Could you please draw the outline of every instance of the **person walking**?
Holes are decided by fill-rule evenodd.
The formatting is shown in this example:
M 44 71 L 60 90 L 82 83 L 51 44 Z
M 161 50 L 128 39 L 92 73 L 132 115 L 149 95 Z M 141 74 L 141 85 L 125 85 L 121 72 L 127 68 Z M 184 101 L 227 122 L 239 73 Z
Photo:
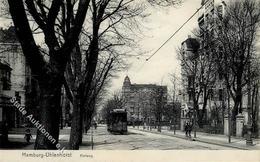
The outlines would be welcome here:
M 32 139 L 32 135 L 29 128 L 25 130 L 25 137 L 24 137 L 27 143 L 29 144 L 31 139 Z
M 189 122 L 187 128 L 188 126 L 188 130 L 187 133 L 188 131 L 188 136 L 191 138 L 192 125 L 191 122 Z
M 188 126 L 188 122 L 186 122 L 184 128 L 186 137 L 188 137 L 188 128 L 189 130 Z

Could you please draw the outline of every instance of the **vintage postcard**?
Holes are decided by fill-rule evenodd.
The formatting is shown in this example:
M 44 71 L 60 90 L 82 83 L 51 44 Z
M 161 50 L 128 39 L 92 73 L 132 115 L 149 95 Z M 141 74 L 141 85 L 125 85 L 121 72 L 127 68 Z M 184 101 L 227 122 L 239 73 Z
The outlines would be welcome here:
M 196 161 L 238 162 L 242 161 L 259 162 L 260 138 L 260 12 L 260 0 L 15 0 L 0 0 L 0 147 L 0 161 L 44 161 L 49 159 L 56 161 L 83 161 L 87 160 L 95 162 L 162 161 L 166 162 L 175 161 L 185 162 Z

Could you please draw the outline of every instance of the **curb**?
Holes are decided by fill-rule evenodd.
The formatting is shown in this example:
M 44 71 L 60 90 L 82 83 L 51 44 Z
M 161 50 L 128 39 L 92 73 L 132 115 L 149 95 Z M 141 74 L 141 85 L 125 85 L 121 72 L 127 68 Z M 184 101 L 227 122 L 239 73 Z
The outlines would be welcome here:
M 229 144 L 220 143 L 212 141 L 202 139 L 196 138 L 194 139 L 193 137 L 192 140 L 193 140 L 204 143 L 217 145 L 227 147 L 239 149 L 244 150 L 256 150 L 252 148 L 253 149 L 238 146 L 234 146 Z M 189 140 L 189 139 L 183 136 L 171 134 L 162 132 L 157 132 L 153 131 L 143 130 L 133 128 L 129 128 L 131 131 L 131 129 L 134 130 L 146 132 L 151 133 L 165 135 L 167 136 L 174 137 L 182 139 Z

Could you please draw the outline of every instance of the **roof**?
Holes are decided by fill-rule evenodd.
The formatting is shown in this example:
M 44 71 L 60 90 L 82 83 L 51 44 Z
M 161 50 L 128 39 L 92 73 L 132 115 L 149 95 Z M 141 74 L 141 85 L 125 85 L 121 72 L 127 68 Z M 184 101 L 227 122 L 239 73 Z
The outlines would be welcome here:
M 110 112 L 122 113 L 126 112 L 126 109 L 114 109 Z
M 154 84 L 134 84 L 136 83 L 131 84 L 130 79 L 127 75 L 124 80 L 124 85 L 126 85 L 126 84 L 132 89 L 146 89 L 146 88 L 150 89 L 154 89 L 161 88 L 166 91 L 167 91 L 167 86 L 162 86 Z
M 162 86 L 154 84 L 131 84 L 131 89 L 143 89 L 147 88 L 152 89 L 160 88 L 166 91 L 167 91 L 167 86 Z

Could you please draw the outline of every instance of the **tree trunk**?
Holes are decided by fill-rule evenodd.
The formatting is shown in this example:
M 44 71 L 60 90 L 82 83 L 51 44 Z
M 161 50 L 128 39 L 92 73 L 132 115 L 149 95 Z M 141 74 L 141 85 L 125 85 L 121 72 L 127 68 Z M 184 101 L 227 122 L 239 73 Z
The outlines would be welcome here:
M 59 140 L 59 132 L 60 114 L 61 108 L 60 104 L 61 92 L 61 86 L 62 86 L 61 82 L 57 79 L 53 79 L 51 80 L 39 83 L 40 91 L 40 99 L 39 104 L 41 112 L 40 113 L 39 122 L 42 126 L 43 130 L 38 128 L 36 141 L 35 144 L 34 148 L 37 149 L 58 149 L 62 146 L 57 145 Z M 50 135 L 51 137 L 56 140 L 50 140 Z
M 79 145 L 82 137 L 82 125 L 81 114 L 80 99 L 76 97 L 73 104 L 73 114 L 72 119 L 71 130 L 70 135 L 69 148 L 73 150 L 77 150 L 79 149 Z
M 258 133 L 258 119 L 259 121 L 258 117 L 259 113 L 258 102 L 258 88 L 257 84 L 255 85 L 254 86 L 252 97 L 252 106 L 251 104 L 252 112 L 252 133 L 253 133 L 255 138 L 257 138 L 259 134 Z
M 197 120 L 199 128 L 203 128 L 205 119 L 206 114 L 205 116 L 207 104 L 208 99 L 207 88 L 204 87 L 203 94 L 204 92 L 203 102 L 203 106 L 202 110 L 198 110 L 197 116 Z
M 234 107 L 232 115 L 232 120 L 235 121 L 236 119 L 236 115 L 239 115 L 237 114 L 242 112 L 242 77 L 243 73 L 242 75 L 243 70 L 242 72 L 238 73 L 236 77 L 237 77 L 236 82 L 237 80 L 236 89 L 236 93 L 234 101 Z
M 205 117 L 206 110 L 205 109 L 199 110 L 197 112 L 197 118 L 198 116 L 197 121 L 199 128 L 203 128 L 203 127 L 205 123 L 204 124 L 205 119 L 204 121 Z
M 241 103 L 242 99 L 242 94 L 241 96 L 242 92 L 242 90 L 241 88 L 241 92 L 237 92 L 234 102 L 234 107 L 232 113 L 232 121 L 235 121 L 236 119 L 236 115 L 238 115 L 238 113 L 241 113 L 241 105 L 242 107 Z
M 95 107 L 95 102 L 93 101 L 91 102 L 90 100 L 89 106 L 87 108 L 85 122 L 84 120 L 85 126 L 85 132 L 87 133 L 91 126 L 91 122 L 92 120 Z

